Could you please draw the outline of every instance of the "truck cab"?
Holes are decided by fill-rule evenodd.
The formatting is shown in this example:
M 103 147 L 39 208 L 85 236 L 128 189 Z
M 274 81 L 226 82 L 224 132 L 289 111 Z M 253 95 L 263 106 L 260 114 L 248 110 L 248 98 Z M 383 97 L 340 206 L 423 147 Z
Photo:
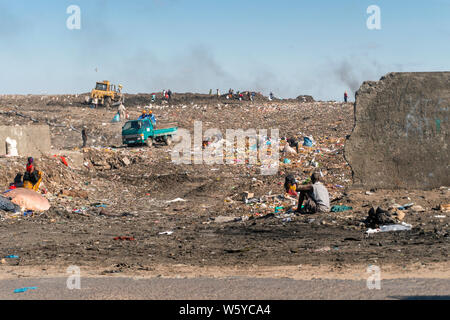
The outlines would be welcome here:
M 175 123 L 160 124 L 156 125 L 148 118 L 138 120 L 131 120 L 126 122 L 122 128 L 122 141 L 124 145 L 141 145 L 145 144 L 148 146 L 152 146 L 154 142 L 164 142 L 167 146 L 171 144 L 173 136 L 175 135 L 178 128 Z

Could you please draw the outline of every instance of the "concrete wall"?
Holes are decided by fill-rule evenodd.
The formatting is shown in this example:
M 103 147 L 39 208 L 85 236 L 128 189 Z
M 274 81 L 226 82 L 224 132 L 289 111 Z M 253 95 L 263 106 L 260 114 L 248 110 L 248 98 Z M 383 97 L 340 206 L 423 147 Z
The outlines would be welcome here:
M 51 145 L 49 125 L 32 125 L 28 126 L 0 126 L 0 155 L 6 155 L 6 143 L 5 141 L 7 137 L 16 140 L 18 152 L 20 156 L 30 156 L 37 157 L 43 154 L 50 152 Z
M 353 170 L 353 181 L 355 187 L 375 188 L 405 188 L 428 189 L 450 185 L 449 115 L 450 103 L 450 72 L 433 72 L 431 73 L 390 73 L 377 82 L 364 82 L 356 94 L 355 111 L 355 127 L 345 146 L 345 157 Z

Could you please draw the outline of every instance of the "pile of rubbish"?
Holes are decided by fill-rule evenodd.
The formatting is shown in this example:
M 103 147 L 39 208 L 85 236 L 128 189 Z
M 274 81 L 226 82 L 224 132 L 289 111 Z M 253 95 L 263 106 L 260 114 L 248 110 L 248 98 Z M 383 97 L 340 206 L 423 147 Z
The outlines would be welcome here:
M 142 149 L 119 151 L 117 149 L 109 148 L 88 148 L 90 149 L 85 149 L 84 158 L 85 159 L 84 166 L 88 168 L 92 168 L 96 170 L 106 170 L 117 169 L 128 166 L 137 162 L 144 157 L 145 152 L 149 151 Z

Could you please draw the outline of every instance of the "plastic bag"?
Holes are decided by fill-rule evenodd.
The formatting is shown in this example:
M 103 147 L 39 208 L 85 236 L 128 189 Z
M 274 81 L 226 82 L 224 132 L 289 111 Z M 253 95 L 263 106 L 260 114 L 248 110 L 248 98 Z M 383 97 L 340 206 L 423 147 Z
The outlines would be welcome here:
M 11 202 L 26 210 L 31 210 L 40 212 L 41 211 L 45 211 L 49 209 L 50 205 L 47 199 L 40 194 L 30 189 L 18 188 L 8 192 L 7 197 L 11 198 Z
M 112 120 L 113 123 L 118 122 L 120 122 L 120 115 L 121 114 L 117 113 Z

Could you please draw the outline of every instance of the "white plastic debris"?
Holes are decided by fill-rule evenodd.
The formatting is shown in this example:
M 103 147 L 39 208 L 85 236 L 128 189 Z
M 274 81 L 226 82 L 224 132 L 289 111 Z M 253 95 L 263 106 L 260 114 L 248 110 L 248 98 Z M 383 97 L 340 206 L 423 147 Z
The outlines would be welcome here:
M 400 231 L 407 231 L 411 230 L 412 226 L 412 225 L 402 222 L 401 224 L 397 224 L 387 225 L 380 226 L 380 228 L 374 229 L 369 228 L 366 232 L 366 234 L 371 234 L 381 232 Z
M 19 156 L 17 148 L 17 141 L 8 137 L 7 137 L 5 141 L 6 141 L 6 155 L 10 157 L 15 157 Z
M 171 235 L 175 232 L 173 231 L 167 231 L 163 232 L 160 232 L 159 235 Z
M 176 198 L 176 199 L 168 201 L 165 202 L 168 203 L 181 202 L 185 202 L 187 201 L 181 198 Z

